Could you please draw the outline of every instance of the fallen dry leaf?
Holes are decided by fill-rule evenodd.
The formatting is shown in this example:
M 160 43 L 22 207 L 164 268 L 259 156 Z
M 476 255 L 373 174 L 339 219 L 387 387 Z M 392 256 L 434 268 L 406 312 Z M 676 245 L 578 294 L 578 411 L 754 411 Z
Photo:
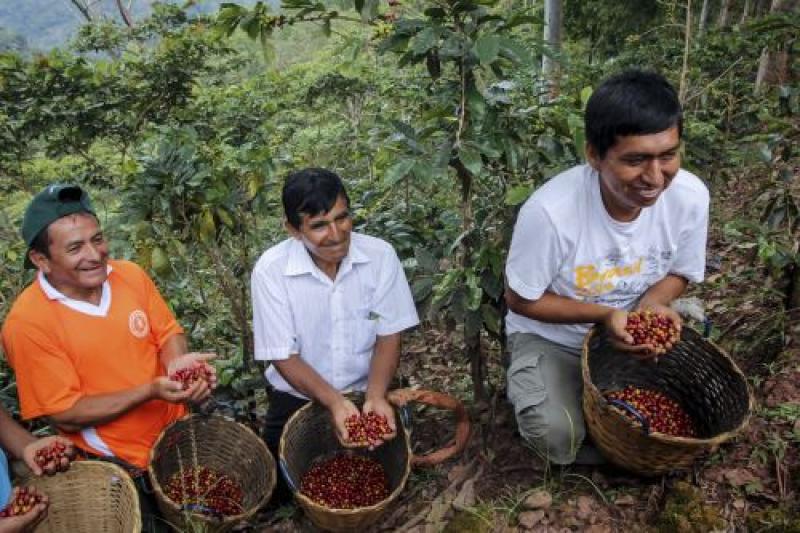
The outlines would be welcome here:
M 542 510 L 537 510 L 535 511 L 528 511 L 524 512 L 519 515 L 518 520 L 520 526 L 527 529 L 531 529 L 543 519 L 546 513 Z
M 618 497 L 614 500 L 615 505 L 622 506 L 631 506 L 636 503 L 636 499 L 632 495 L 628 494 L 625 494 Z
M 552 496 L 547 490 L 537 490 L 526 498 L 521 506 L 526 509 L 548 509 L 552 504 Z
M 470 479 L 465 481 L 461 489 L 453 502 L 453 506 L 460 509 L 473 506 L 476 500 L 474 487 L 475 481 L 474 479 Z
M 735 487 L 740 487 L 749 484 L 756 480 L 756 478 L 752 472 L 745 468 L 736 468 L 728 470 L 724 473 L 724 477 L 728 483 Z
M 582 520 L 586 520 L 592 515 L 593 511 L 592 507 L 594 502 L 593 497 L 583 495 L 578 497 L 577 504 L 578 511 L 577 512 L 577 516 Z

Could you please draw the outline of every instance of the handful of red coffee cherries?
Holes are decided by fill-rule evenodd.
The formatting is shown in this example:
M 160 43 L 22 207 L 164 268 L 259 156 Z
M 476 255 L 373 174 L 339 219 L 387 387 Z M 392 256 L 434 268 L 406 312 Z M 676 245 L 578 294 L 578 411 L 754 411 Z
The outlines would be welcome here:
M 649 310 L 628 313 L 625 330 L 632 336 L 634 346 L 647 346 L 656 356 L 664 354 L 676 344 L 680 338 L 679 329 L 671 317 Z

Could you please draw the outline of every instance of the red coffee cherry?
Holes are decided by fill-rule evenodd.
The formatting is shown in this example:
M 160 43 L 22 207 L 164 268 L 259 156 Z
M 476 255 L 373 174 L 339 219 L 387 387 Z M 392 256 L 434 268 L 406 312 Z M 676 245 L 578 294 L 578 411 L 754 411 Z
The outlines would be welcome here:
M 320 505 L 334 509 L 352 509 L 375 505 L 389 496 L 389 484 L 385 471 L 381 464 L 371 458 L 347 452 L 343 452 L 313 466 L 301 478 L 301 492 Z
M 43 495 L 38 492 L 33 487 L 19 487 L 15 497 L 0 513 L 0 518 L 24 515 L 31 511 L 35 505 L 43 501 Z
M 664 394 L 657 391 L 628 386 L 622 390 L 606 393 L 606 398 L 621 400 L 634 408 L 648 420 L 651 431 L 679 437 L 696 437 L 696 432 L 692 419 L 678 403 Z M 635 416 L 626 411 L 622 410 L 624 414 L 633 420 L 636 420 Z
M 367 446 L 375 442 L 379 442 L 385 435 L 392 433 L 386 417 L 373 412 L 359 415 L 352 415 L 346 419 L 345 424 L 348 434 L 348 443 L 355 444 L 359 446 Z
M 72 457 L 70 453 L 67 452 L 67 446 L 63 443 L 59 441 L 55 441 L 45 448 L 38 449 L 34 457 L 34 460 L 38 466 L 44 469 L 50 465 L 55 467 L 67 465 Z
M 164 486 L 164 493 L 172 501 L 180 506 L 184 506 L 191 511 L 214 516 L 230 516 L 240 514 L 244 511 L 243 503 L 244 499 L 242 488 L 232 478 L 204 466 L 198 466 L 178 472 L 171 476 Z
M 187 390 L 197 381 L 202 380 L 209 382 L 211 378 L 211 374 L 204 364 L 198 363 L 193 366 L 180 369 L 169 375 L 169 380 L 180 382 L 182 385 L 183 390 Z
M 667 345 L 673 345 L 679 341 L 679 332 L 677 327 L 671 318 L 665 315 L 648 310 L 628 313 L 627 322 L 625 329 L 633 338 L 633 345 L 649 345 L 654 351 L 664 353 L 667 349 Z

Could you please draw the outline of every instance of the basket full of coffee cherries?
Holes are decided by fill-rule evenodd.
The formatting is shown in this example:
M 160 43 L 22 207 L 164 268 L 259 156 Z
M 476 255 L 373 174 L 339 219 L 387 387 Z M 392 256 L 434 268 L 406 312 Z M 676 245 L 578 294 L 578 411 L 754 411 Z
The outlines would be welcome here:
M 612 462 L 630 471 L 644 475 L 658 475 L 671 471 L 690 467 L 697 458 L 714 449 L 737 433 L 746 424 L 752 405 L 752 398 L 744 376 L 734 362 L 724 351 L 689 327 L 678 328 L 670 317 L 650 310 L 628 313 L 626 328 L 635 346 L 644 348 L 653 356 L 648 358 L 633 357 L 629 351 L 623 350 L 602 330 L 594 327 L 584 339 L 582 359 L 583 393 L 583 410 L 588 432 L 604 456 Z
M 467 444 L 470 432 L 468 416 L 461 402 L 447 395 L 431 391 L 400 389 L 389 392 L 388 401 L 395 406 L 394 425 L 397 429 L 397 436 L 383 441 L 392 432 L 388 419 L 374 412 L 354 414 L 346 420 L 347 438 L 346 446 L 339 442 L 326 409 L 317 403 L 309 403 L 294 414 L 287 423 L 280 441 L 279 463 L 284 477 L 293 489 L 297 503 L 317 527 L 331 531 L 359 531 L 378 521 L 389 505 L 399 496 L 405 485 L 412 465 L 433 465 L 461 452 Z M 418 402 L 454 411 L 455 417 L 455 436 L 451 445 L 426 456 L 418 457 L 411 453 L 409 433 L 399 409 L 408 402 Z M 357 406 L 363 404 L 363 395 L 351 394 L 351 398 Z

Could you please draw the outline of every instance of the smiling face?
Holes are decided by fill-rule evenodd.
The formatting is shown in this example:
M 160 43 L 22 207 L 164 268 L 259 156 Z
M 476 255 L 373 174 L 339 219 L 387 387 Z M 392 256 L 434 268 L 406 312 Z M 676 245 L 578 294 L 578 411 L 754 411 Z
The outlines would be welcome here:
M 616 220 L 625 222 L 633 220 L 638 216 L 642 208 L 654 205 L 660 195 L 669 185 L 680 168 L 680 138 L 678 128 L 674 127 L 654 134 L 619 136 L 613 146 L 606 152 L 605 157 L 601 158 L 591 144 L 587 145 L 587 158 L 592 167 L 599 172 L 601 192 L 604 204 L 609 215 Z
M 348 255 L 352 229 L 352 219 L 347 201 L 341 194 L 328 212 L 310 216 L 303 213 L 299 229 L 287 224 L 287 228 L 294 237 L 302 241 L 317 266 L 331 279 L 335 279 L 339 264 Z
M 49 257 L 35 250 L 29 251 L 31 260 L 37 268 L 43 272 L 50 284 L 66 296 L 75 299 L 98 303 L 102 287 L 107 278 L 108 245 L 96 218 L 89 213 L 80 213 L 62 217 L 50 224 L 47 229 L 49 240 Z

